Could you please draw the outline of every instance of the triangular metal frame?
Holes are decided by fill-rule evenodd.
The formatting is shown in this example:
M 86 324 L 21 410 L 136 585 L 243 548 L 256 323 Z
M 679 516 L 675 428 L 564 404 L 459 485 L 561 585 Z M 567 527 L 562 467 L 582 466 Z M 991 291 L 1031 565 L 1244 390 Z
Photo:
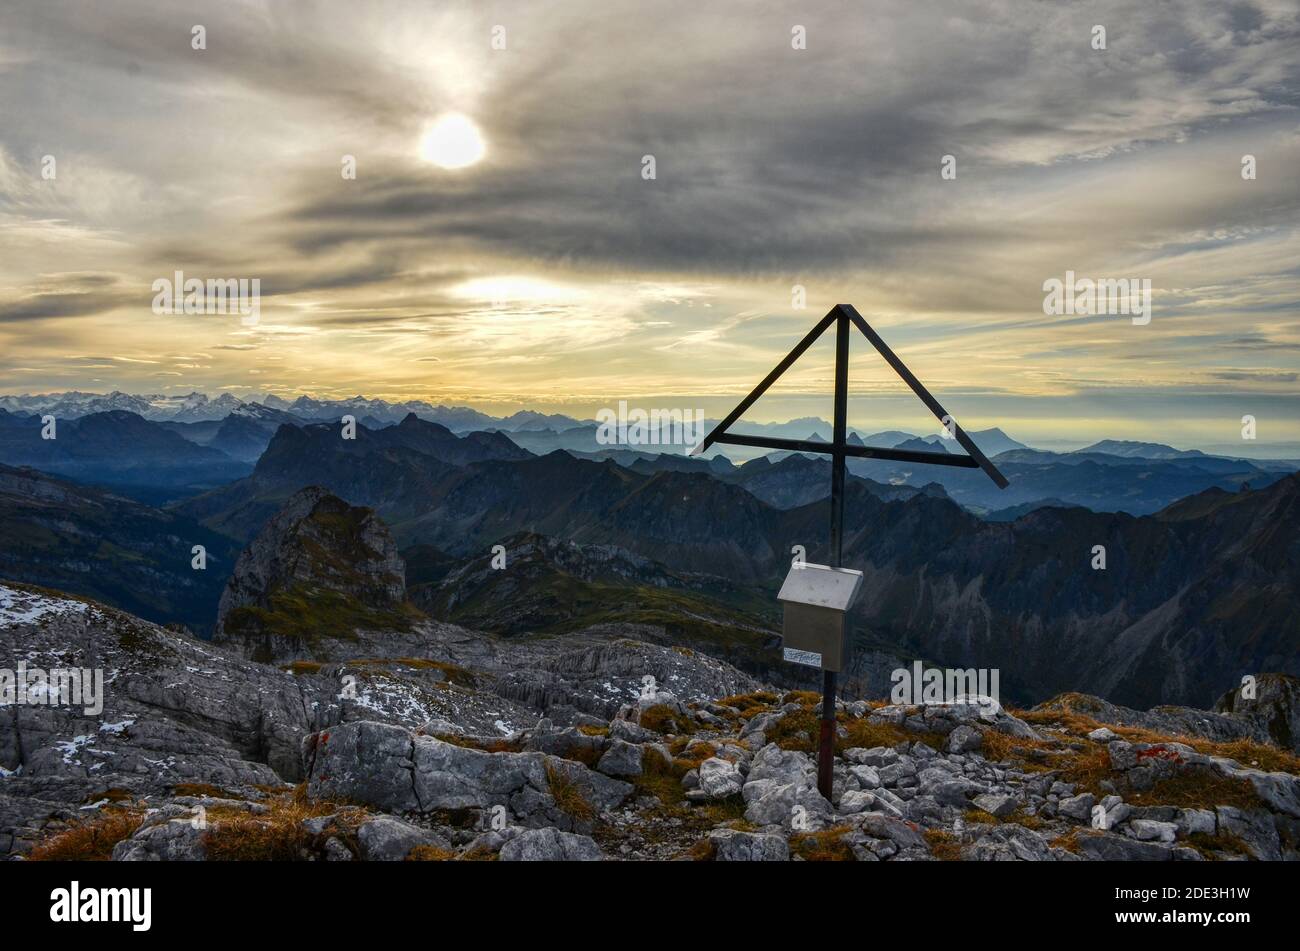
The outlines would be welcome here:
M 884 447 L 856 446 L 845 442 L 845 426 L 841 427 L 837 401 L 834 439 L 830 443 L 769 437 L 730 434 L 727 430 L 834 323 L 852 322 L 941 424 L 951 418 L 935 398 L 861 316 L 851 304 L 841 304 L 831 309 L 742 402 L 706 436 L 692 454 L 701 454 L 714 444 L 739 445 L 770 449 L 827 454 L 835 456 L 872 458 L 902 462 L 982 469 L 1000 488 L 1007 488 L 1007 479 L 953 420 L 953 435 L 966 452 L 965 456 L 951 453 L 902 450 Z M 837 398 L 841 382 L 848 385 L 837 354 L 836 380 Z

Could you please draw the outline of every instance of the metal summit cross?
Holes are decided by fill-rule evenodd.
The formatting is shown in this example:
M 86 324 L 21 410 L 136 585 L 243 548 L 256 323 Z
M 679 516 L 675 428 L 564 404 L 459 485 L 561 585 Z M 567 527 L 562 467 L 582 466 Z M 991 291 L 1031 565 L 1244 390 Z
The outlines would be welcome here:
M 832 458 L 830 501 L 831 513 L 829 557 L 833 568 L 842 567 L 843 530 L 843 500 L 847 456 L 982 469 L 999 488 L 1007 488 L 1008 481 L 862 317 L 852 305 L 840 304 L 827 313 L 769 374 L 703 440 L 691 455 L 700 455 L 715 443 L 808 453 L 829 454 Z M 849 350 L 850 324 L 855 325 L 898 375 L 965 450 L 967 455 L 854 445 L 847 443 L 847 369 Z M 836 330 L 833 437 L 831 443 L 733 434 L 726 430 L 834 323 Z M 827 800 L 831 798 L 837 673 L 833 670 L 823 670 L 823 696 L 819 738 L 818 789 Z

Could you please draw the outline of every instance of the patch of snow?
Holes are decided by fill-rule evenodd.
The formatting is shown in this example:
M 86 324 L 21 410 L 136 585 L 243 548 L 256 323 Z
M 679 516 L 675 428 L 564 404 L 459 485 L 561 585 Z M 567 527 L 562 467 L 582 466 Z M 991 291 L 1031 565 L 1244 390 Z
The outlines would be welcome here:
M 70 613 L 85 613 L 88 607 L 85 603 L 66 599 L 57 599 L 16 589 L 0 584 L 0 624 L 18 624 L 33 623 L 48 615 Z
M 68 741 L 59 741 L 54 745 L 63 751 L 63 760 L 65 764 L 79 764 L 74 758 L 80 750 L 94 740 L 94 735 L 79 735 Z

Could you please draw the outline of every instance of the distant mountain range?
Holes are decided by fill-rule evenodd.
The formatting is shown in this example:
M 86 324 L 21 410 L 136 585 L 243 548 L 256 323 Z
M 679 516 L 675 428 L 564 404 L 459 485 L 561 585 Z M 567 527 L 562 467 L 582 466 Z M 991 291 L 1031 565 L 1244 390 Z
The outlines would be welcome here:
M 701 616 L 700 599 L 711 600 L 733 629 L 768 605 L 797 545 L 814 561 L 825 559 L 828 462 L 796 454 L 744 463 L 618 450 L 615 458 L 585 458 L 563 451 L 534 456 L 501 432 L 460 432 L 410 413 L 394 426 L 357 425 L 354 439 L 344 439 L 338 422 L 283 422 L 282 409 L 243 407 L 220 421 L 163 424 L 117 410 L 64 421 L 42 464 L 68 467 L 89 478 L 111 459 L 134 479 L 150 467 L 215 466 L 228 454 L 189 442 L 175 426 L 233 426 L 247 421 L 276 426 L 267 448 L 247 474 L 160 510 L 91 488 L 7 468 L 0 574 L 99 596 L 150 618 L 182 620 L 204 630 L 236 545 L 248 543 L 296 491 L 318 484 L 352 505 L 372 506 L 385 521 L 417 578 L 407 578 L 427 607 L 467 621 L 558 630 L 602 615 L 601 596 L 623 621 L 653 601 L 655 615 Z M 1198 454 L 1159 459 L 1096 452 L 1053 454 L 1012 448 L 996 458 L 1012 482 L 988 520 L 962 507 L 982 497 L 968 480 L 983 474 L 938 468 L 901 479 L 884 463 L 886 479 L 852 473 L 846 488 L 846 563 L 865 572 L 867 586 L 854 622 L 858 642 L 953 664 L 1000 666 L 1007 695 L 1032 700 L 1066 689 L 1090 689 L 1123 703 L 1209 702 L 1244 673 L 1267 669 L 1298 673 L 1300 598 L 1300 478 Z M 539 537 L 597 552 L 613 548 L 664 566 L 631 571 L 619 582 L 620 567 L 582 568 L 571 549 L 533 540 L 537 568 L 515 581 L 482 572 L 490 546 Z M 33 453 L 34 418 L 0 411 L 0 463 L 17 451 Z M 1129 501 L 1155 512 L 1144 516 L 1054 506 L 1082 497 Z M 582 604 L 558 605 L 552 582 L 562 574 Z M 204 544 L 212 555 L 206 574 L 188 566 L 193 544 Z M 448 576 L 468 584 L 465 598 L 450 598 Z M 1104 571 L 1089 564 L 1097 544 L 1108 552 Z M 1170 504 L 1159 499 L 1176 490 L 1186 497 Z
M 281 429 L 333 424 L 350 414 L 369 436 L 414 420 L 438 427 L 442 439 L 423 453 L 440 464 L 461 458 L 446 437 L 454 434 L 496 447 L 493 455 L 528 453 L 542 457 L 558 450 L 593 461 L 610 460 L 639 473 L 662 471 L 705 472 L 746 487 L 768 503 L 787 506 L 813 501 L 827 493 L 828 480 L 809 469 L 749 469 L 754 463 L 778 464 L 789 457 L 826 459 L 789 453 L 732 453 L 740 447 L 722 447 L 744 465 L 721 453 L 689 459 L 680 445 L 610 446 L 598 442 L 596 424 L 524 410 L 499 420 L 464 407 L 431 406 L 420 402 L 397 404 L 359 397 L 346 400 L 265 397 L 265 402 L 241 401 L 227 394 L 211 400 L 198 392 L 182 398 L 107 394 L 64 393 L 41 396 L 0 397 L 0 463 L 29 466 L 79 481 L 111 487 L 147 503 L 165 504 L 248 476 Z M 1263 487 L 1298 467 L 1294 461 L 1232 458 L 1157 444 L 1106 440 L 1072 453 L 1033 450 L 996 428 L 970 434 L 1010 480 L 1010 488 L 1001 491 L 978 471 L 865 459 L 850 459 L 850 472 L 873 483 L 922 490 L 934 485 L 975 513 L 1001 521 L 1049 504 L 1078 505 L 1097 510 L 1150 514 L 1185 496 L 1210 488 Z M 862 435 L 853 431 L 849 442 L 926 451 L 960 451 L 951 440 L 891 430 Z M 813 416 L 780 423 L 736 423 L 736 431 L 825 441 L 830 425 Z M 59 439 L 42 439 L 45 416 L 57 418 Z M 427 466 L 410 479 L 428 478 L 434 470 Z
M 104 395 L 72 391 L 38 395 L 0 396 L 0 409 L 17 414 L 48 414 L 67 419 L 116 410 L 134 413 L 152 421 L 190 424 L 220 421 L 244 407 L 246 415 L 260 416 L 267 410 L 285 414 L 300 422 L 335 420 L 346 414 L 360 420 L 366 417 L 381 424 L 395 423 L 412 413 L 456 431 L 496 429 L 510 431 L 548 428 L 561 429 L 582 425 L 580 421 L 561 415 L 522 410 L 504 418 L 497 418 L 466 407 L 435 405 L 422 401 L 391 402 L 359 396 L 336 400 L 323 400 L 303 395 L 290 400 L 271 394 L 241 399 L 227 392 L 213 398 L 197 391 L 186 395 L 136 395 L 115 391 Z

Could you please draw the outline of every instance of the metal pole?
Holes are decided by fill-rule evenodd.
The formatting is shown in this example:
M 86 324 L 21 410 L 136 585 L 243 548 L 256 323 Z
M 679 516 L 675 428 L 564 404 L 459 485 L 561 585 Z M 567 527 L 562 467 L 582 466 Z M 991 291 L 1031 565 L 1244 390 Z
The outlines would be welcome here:
M 842 567 L 844 494 L 847 435 L 847 372 L 850 325 L 847 315 L 840 313 L 836 322 L 836 344 L 834 392 L 834 428 L 832 444 L 831 526 L 829 559 L 832 567 Z M 832 796 L 834 744 L 836 729 L 836 698 L 837 676 L 834 671 L 823 671 L 822 715 L 819 726 L 818 777 L 818 791 L 829 801 Z
M 834 427 L 832 445 L 831 522 L 831 542 L 829 555 L 832 567 L 842 567 L 844 491 L 845 481 L 845 449 L 847 445 L 847 368 L 849 349 L 850 324 L 848 318 L 841 314 L 836 324 L 836 346 L 834 391 Z

